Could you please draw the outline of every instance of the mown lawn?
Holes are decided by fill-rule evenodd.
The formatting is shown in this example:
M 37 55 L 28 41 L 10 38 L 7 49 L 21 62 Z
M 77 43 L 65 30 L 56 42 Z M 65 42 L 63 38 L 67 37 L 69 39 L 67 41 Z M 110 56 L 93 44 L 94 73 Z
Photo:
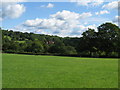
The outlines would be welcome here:
M 42 56 L 28 55 L 8 54 L 3 54 L 3 88 L 117 88 L 118 86 L 118 61 L 117 59 L 113 59 L 93 58 L 86 58 L 72 57 L 52 56 Z

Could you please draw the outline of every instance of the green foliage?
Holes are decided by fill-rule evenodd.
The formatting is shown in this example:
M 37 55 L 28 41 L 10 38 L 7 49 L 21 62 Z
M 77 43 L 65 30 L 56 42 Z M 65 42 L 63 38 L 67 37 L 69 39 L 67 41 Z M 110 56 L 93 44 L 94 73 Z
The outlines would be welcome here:
M 120 28 L 114 24 L 110 23 L 107 23 L 103 24 L 98 27 L 98 31 L 93 30 L 95 29 L 90 29 L 90 28 L 84 32 L 83 31 L 82 37 L 78 38 L 77 37 L 75 38 L 68 37 L 62 38 L 63 37 L 54 36 L 39 34 L 30 33 L 14 32 L 11 29 L 10 31 L 6 30 L 2 30 L 3 48 L 3 52 L 23 53 L 41 54 L 64 55 L 77 55 L 81 56 L 98 57 L 102 57 L 100 56 L 109 57 L 118 57 L 119 52 L 120 48 Z M 104 51 L 104 56 L 103 54 Z

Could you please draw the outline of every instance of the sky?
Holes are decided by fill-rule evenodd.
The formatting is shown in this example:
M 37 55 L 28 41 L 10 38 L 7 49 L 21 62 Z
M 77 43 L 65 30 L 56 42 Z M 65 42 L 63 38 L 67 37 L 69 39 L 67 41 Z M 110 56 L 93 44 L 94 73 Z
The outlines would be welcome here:
M 88 29 L 88 28 L 95 29 L 97 32 L 97 27 L 102 24 L 107 22 L 111 22 L 117 25 L 119 17 L 118 14 L 118 1 L 115 1 L 105 2 L 102 0 L 95 0 L 95 2 L 92 1 L 94 0 L 89 0 L 85 1 L 81 0 L 72 1 L 72 0 L 65 2 L 27 2 L 29 1 L 24 2 L 24 0 L 20 2 L 17 0 L 18 1 L 12 0 L 15 2 L 8 2 L 8 1 L 0 3 L 1 8 L 0 9 L 0 27 L 4 28 L 5 29 L 23 32 L 33 32 L 38 34 L 42 34 L 55 35 L 63 37 L 80 37 L 82 33 Z

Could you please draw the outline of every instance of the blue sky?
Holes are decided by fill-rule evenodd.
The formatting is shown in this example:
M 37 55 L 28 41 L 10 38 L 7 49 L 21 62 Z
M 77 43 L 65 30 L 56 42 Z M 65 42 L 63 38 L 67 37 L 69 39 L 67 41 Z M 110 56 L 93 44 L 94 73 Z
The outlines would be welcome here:
M 91 4 L 85 5 L 79 4 L 76 2 L 25 2 L 17 3 L 19 2 L 12 4 L 10 3 L 6 4 L 5 3 L 6 7 L 3 6 L 2 8 L 3 10 L 1 18 L 2 23 L 3 23 L 1 27 L 5 28 L 6 29 L 12 29 L 16 31 L 29 32 L 33 32 L 42 34 L 46 34 L 62 36 L 71 36 L 75 37 L 77 36 L 79 37 L 81 33 L 85 31 L 88 27 L 96 29 L 97 26 L 101 24 L 110 21 L 108 22 L 116 23 L 115 20 L 118 16 L 118 12 L 116 8 L 118 6 L 116 5 L 110 4 L 113 2 L 104 2 L 101 4 L 94 6 Z M 7 5 L 8 6 L 12 8 L 9 9 L 6 9 Z M 13 9 L 12 7 L 17 7 L 16 8 Z M 50 23 L 55 23 L 54 25 Z M 65 31 L 64 28 L 61 27 L 65 27 Z M 2 16 L 5 15 L 7 16 Z M 7 15 L 6 13 L 7 11 Z M 38 24 L 35 24 L 36 23 Z

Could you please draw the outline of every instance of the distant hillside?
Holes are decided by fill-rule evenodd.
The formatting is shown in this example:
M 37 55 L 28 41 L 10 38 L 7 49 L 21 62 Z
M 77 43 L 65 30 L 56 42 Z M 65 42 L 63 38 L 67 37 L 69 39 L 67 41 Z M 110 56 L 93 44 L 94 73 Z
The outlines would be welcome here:
M 3 45 L 2 45 L 4 54 L 5 53 L 15 53 L 32 54 L 42 54 L 55 55 L 59 55 L 76 56 L 81 56 L 98 57 L 118 57 L 120 48 L 119 42 L 120 44 L 120 28 L 114 24 L 110 23 L 106 23 L 101 25 L 98 27 L 98 32 L 97 32 L 93 29 L 89 29 L 84 32 L 83 31 L 82 37 L 79 38 L 75 37 L 77 38 L 66 37 L 64 38 L 56 36 L 45 35 L 41 34 L 27 33 L 17 32 L 10 30 L 11 31 L 6 30 L 2 30 L 2 39 Z

